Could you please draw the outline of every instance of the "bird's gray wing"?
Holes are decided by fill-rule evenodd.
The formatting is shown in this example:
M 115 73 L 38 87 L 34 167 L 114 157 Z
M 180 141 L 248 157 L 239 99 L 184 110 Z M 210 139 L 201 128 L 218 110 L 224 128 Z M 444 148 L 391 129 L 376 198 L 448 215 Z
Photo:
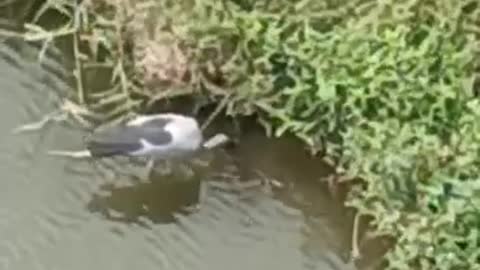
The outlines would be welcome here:
M 167 144 L 171 142 L 173 138 L 169 132 L 165 130 L 166 125 L 170 123 L 172 120 L 167 118 L 157 117 L 159 118 L 154 118 L 145 122 L 141 125 L 132 127 L 133 126 L 128 126 L 128 128 L 133 135 L 143 139 L 154 145 L 163 145 Z
M 144 140 L 154 145 L 165 145 L 172 141 L 171 135 L 164 128 L 165 125 L 154 125 L 153 122 L 148 124 L 137 126 L 120 125 L 93 132 L 90 137 L 86 141 L 86 145 L 92 156 L 97 157 L 105 157 L 117 155 L 129 155 L 134 152 L 142 150 L 143 146 L 140 140 Z

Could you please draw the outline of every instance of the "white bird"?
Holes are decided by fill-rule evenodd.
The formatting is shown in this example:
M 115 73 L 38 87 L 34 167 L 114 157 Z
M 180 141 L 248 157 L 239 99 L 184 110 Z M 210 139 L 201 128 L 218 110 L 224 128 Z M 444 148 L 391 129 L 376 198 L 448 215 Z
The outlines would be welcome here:
M 147 166 L 149 174 L 153 168 L 155 160 L 173 160 L 187 158 L 204 149 L 211 149 L 229 141 L 229 137 L 224 134 L 220 133 L 205 141 L 203 137 L 202 132 L 196 119 L 183 115 L 171 113 L 162 113 L 164 114 L 146 115 L 141 115 L 124 123 L 103 129 L 94 131 L 86 141 L 86 147 L 91 157 L 135 156 L 137 157 L 141 156 L 148 157 L 149 161 Z

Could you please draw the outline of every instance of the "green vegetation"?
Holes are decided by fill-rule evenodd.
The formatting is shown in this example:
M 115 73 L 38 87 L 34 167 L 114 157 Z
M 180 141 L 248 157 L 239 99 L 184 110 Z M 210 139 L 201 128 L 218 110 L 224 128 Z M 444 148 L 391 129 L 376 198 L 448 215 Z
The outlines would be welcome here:
M 386 255 L 387 269 L 480 269 L 480 101 L 478 97 L 480 52 L 480 2 L 476 0 L 425 0 L 375 1 L 371 0 L 325 1 L 174 0 L 154 1 L 103 0 L 99 1 L 84 1 L 77 6 L 69 6 L 70 1 L 48 1 L 67 16 L 65 27 L 55 32 L 59 35 L 75 33 L 76 66 L 85 74 L 101 66 L 113 68 L 113 88 L 99 91 L 84 87 L 80 74 L 77 80 L 78 92 L 73 101 L 93 112 L 103 114 L 109 119 L 135 111 L 158 100 L 180 95 L 208 98 L 225 106 L 226 113 L 233 115 L 256 114 L 268 133 L 279 137 L 285 132 L 293 132 L 315 152 L 321 150 L 337 169 L 340 181 L 353 181 L 346 205 L 356 208 L 359 214 L 371 216 L 376 234 L 394 236 L 396 244 Z M 31 28 L 26 37 L 33 40 L 42 30 Z M 351 179 L 361 179 L 361 185 Z

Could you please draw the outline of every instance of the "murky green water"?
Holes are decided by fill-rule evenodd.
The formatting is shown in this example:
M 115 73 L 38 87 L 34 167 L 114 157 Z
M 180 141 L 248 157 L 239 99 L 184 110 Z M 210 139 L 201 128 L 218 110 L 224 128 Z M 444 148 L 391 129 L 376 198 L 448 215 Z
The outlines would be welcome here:
M 41 66 L 32 57 L 34 50 L 25 44 L 2 39 L 0 43 L 0 139 L 0 269 L 29 270 L 46 269 L 50 270 L 165 269 L 213 270 L 228 269 L 356 269 L 346 262 L 350 246 L 351 221 L 345 217 L 343 209 L 316 180 L 326 172 L 319 161 L 308 157 L 299 144 L 286 139 L 270 140 L 263 137 L 261 131 L 252 131 L 240 138 L 240 143 L 236 148 L 217 151 L 211 164 L 192 180 L 154 178 L 147 181 L 139 181 L 130 176 L 128 166 L 119 171 L 91 161 L 81 161 L 50 156 L 45 153 L 51 149 L 77 149 L 81 147 L 83 131 L 64 124 L 51 124 L 36 132 L 15 134 L 10 131 L 22 124 L 38 120 L 43 115 L 55 109 L 56 103 L 71 87 L 64 78 L 67 72 L 57 61 L 62 58 L 61 54 L 49 56 Z M 283 188 L 259 184 L 263 178 L 271 178 L 281 183 Z

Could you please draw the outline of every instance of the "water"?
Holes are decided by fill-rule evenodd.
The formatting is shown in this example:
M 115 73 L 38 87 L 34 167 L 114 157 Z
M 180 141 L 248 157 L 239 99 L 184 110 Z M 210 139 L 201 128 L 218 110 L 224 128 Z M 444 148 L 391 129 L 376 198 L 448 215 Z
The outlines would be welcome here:
M 240 144 L 235 148 L 215 152 L 211 163 L 190 180 L 157 177 L 147 180 L 139 180 L 129 176 L 130 165 L 123 168 L 123 173 L 100 166 L 98 162 L 73 160 L 46 155 L 49 149 L 80 149 L 84 133 L 74 127 L 61 123 L 48 125 L 36 132 L 13 134 L 12 130 L 22 124 L 37 121 L 45 114 L 53 111 L 63 95 L 72 89 L 72 83 L 65 78 L 68 72 L 58 61 L 62 58 L 60 52 L 46 58 L 42 66 L 35 61 L 35 50 L 28 45 L 8 40 L 0 40 L 0 122 L 4 126 L 0 130 L 0 269 L 31 270 L 58 270 L 185 269 L 207 270 L 234 269 L 357 269 L 346 260 L 350 249 L 351 221 L 341 206 L 317 180 L 328 172 L 320 161 L 309 157 L 298 142 L 287 139 L 266 139 L 260 130 L 253 129 L 240 138 Z M 282 185 L 267 186 L 262 179 L 273 179 Z

